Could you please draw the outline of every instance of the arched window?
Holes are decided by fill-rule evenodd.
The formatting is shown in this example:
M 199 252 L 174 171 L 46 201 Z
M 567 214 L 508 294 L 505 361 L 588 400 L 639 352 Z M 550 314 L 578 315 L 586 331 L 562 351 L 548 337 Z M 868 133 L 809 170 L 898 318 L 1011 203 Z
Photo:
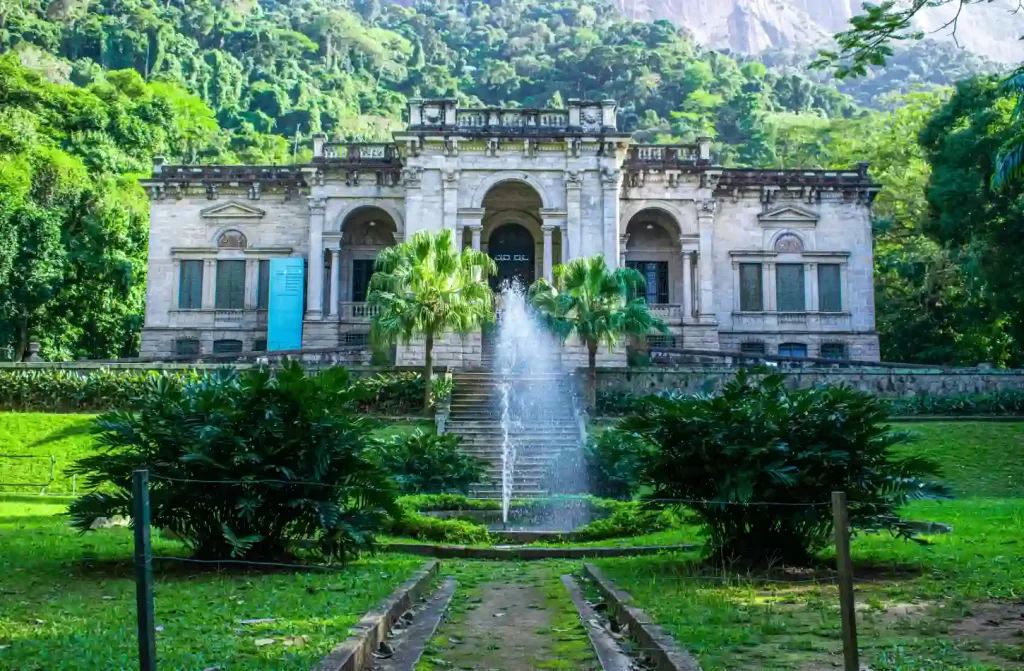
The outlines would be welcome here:
M 241 232 L 234 230 L 229 230 L 222 233 L 217 240 L 217 245 L 219 248 L 232 249 L 245 249 L 247 246 L 247 241 L 245 237 Z

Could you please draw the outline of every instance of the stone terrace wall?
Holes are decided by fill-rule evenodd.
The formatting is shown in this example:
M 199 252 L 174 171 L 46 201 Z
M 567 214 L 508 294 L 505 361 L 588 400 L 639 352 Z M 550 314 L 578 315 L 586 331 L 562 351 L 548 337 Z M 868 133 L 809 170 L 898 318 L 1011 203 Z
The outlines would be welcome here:
M 962 368 L 887 368 L 864 366 L 860 367 L 833 368 L 780 369 L 794 388 L 808 387 L 820 384 L 847 384 L 859 390 L 887 397 L 907 397 L 929 395 L 940 396 L 1024 389 L 1024 370 L 1005 370 Z M 686 393 L 713 392 L 736 374 L 736 367 L 690 365 L 673 367 L 637 368 L 626 370 L 602 369 L 598 371 L 598 388 L 602 391 L 626 391 L 641 395 L 672 389 Z

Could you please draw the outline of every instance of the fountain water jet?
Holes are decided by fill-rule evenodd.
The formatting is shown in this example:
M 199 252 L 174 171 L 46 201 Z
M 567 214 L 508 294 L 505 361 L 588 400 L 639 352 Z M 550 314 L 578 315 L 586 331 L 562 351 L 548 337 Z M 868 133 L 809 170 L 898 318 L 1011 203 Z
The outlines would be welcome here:
M 559 343 L 539 321 L 529 308 L 525 291 L 519 283 L 506 284 L 501 289 L 495 364 L 500 377 L 499 391 L 502 439 L 502 519 L 507 526 L 509 519 L 509 509 L 515 488 L 517 460 L 541 452 L 540 448 L 557 430 L 565 428 L 566 403 L 573 402 L 567 397 L 568 377 L 561 369 Z

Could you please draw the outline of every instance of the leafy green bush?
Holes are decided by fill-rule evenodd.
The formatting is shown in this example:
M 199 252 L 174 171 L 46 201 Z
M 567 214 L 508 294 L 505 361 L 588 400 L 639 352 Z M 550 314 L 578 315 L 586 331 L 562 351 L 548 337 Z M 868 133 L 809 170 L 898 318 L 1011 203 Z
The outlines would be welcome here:
M 627 415 L 635 410 L 639 403 L 641 398 L 632 392 L 620 390 L 612 390 L 610 391 L 599 391 L 597 395 L 597 414 L 601 416 L 612 417 L 618 417 Z
M 1024 391 L 1007 390 L 986 394 L 963 394 L 944 396 L 934 396 L 928 395 L 886 400 L 893 415 L 898 416 L 981 416 L 1024 415 Z
M 424 382 L 421 374 L 417 372 L 402 372 L 400 373 L 387 373 L 359 379 L 356 384 L 363 392 L 363 397 L 358 404 L 361 411 L 389 415 L 420 413 L 424 392 Z
M 432 379 L 432 401 L 435 406 L 447 401 L 450 397 L 454 388 L 454 382 L 451 377 L 443 376 L 439 376 Z
M 403 509 L 418 512 L 443 511 L 494 510 L 501 510 L 501 501 L 496 499 L 471 499 L 464 495 L 447 493 L 445 494 L 416 494 L 400 496 L 398 502 Z
M 390 526 L 390 532 L 395 535 L 419 540 L 459 544 L 486 544 L 490 542 L 490 534 L 487 527 L 481 524 L 467 520 L 459 519 L 444 519 L 407 511 L 400 516 L 393 519 Z
M 140 372 L 100 369 L 86 375 L 64 370 L 0 370 L 0 410 L 26 412 L 92 412 L 131 407 L 133 400 L 140 396 L 150 380 L 163 375 L 171 385 L 183 378 L 182 374 L 163 374 L 156 372 Z
M 646 441 L 637 435 L 611 429 L 603 432 L 597 436 L 590 437 L 584 451 L 590 489 L 595 496 L 624 500 L 633 498 L 639 489 L 645 465 L 649 461 L 653 447 Z
M 453 434 L 439 435 L 418 429 L 410 433 L 402 434 L 374 440 L 372 452 L 374 457 L 395 479 L 402 493 L 409 494 L 427 493 L 434 494 L 455 491 L 466 494 L 472 484 L 485 480 L 485 462 L 462 451 L 459 447 L 461 439 Z
M 194 377 L 179 386 L 162 377 L 148 379 L 136 403 L 136 412 L 114 411 L 97 418 L 99 453 L 79 460 L 74 469 L 91 489 L 98 488 L 70 505 L 74 526 L 87 531 L 98 518 L 130 514 L 132 471 L 141 468 L 151 469 L 152 524 L 181 538 L 199 558 L 238 557 L 272 559 L 290 556 L 298 541 L 311 542 L 324 557 L 346 559 L 371 546 L 374 533 L 385 528 L 388 513 L 399 514 L 394 487 L 385 471 L 368 456 L 371 428 L 366 420 L 348 411 L 356 392 L 345 369 L 335 368 L 308 377 L 297 363 L 290 363 L 274 375 L 262 368 L 241 373 L 226 370 Z
M 638 501 L 621 501 L 615 503 L 610 515 L 595 520 L 573 532 L 573 539 L 580 541 L 591 541 L 638 536 L 679 527 L 685 523 L 683 511 L 677 507 L 661 507 Z
M 646 467 L 645 479 L 654 485 L 653 498 L 696 501 L 689 504 L 708 530 L 709 549 L 716 556 L 759 562 L 774 560 L 803 562 L 829 542 L 833 517 L 828 503 L 832 491 L 845 491 L 851 503 L 850 520 L 855 529 L 886 530 L 908 537 L 913 532 L 897 515 L 898 508 L 914 498 L 947 495 L 947 488 L 930 480 L 940 472 L 938 464 L 919 457 L 898 457 L 891 448 L 907 440 L 907 435 L 887 427 L 888 406 L 875 398 L 847 387 L 828 386 L 788 391 L 784 375 L 774 374 L 757 381 L 742 371 L 717 394 L 675 398 L 649 397 L 636 414 L 620 422 L 620 429 L 639 434 L 658 447 Z

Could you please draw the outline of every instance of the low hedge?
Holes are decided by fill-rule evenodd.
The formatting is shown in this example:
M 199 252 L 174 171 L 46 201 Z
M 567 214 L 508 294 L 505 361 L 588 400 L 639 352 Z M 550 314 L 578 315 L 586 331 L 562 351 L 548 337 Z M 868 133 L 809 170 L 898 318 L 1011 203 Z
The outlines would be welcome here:
M 479 544 L 489 544 L 492 540 L 487 526 L 472 521 L 460 519 L 442 519 L 407 510 L 401 516 L 391 521 L 389 530 L 392 535 L 427 541 L 464 545 Z
M 882 399 L 888 404 L 891 415 L 895 417 L 928 416 L 1024 416 L 1024 390 L 1008 390 L 991 393 L 957 394 L 943 396 L 931 395 Z M 634 411 L 643 398 L 628 391 L 613 390 L 599 392 L 597 396 L 597 408 L 599 416 L 614 417 L 626 416 Z
M 103 369 L 98 369 L 85 375 L 65 370 L 0 370 L 0 411 L 35 412 L 103 412 L 111 410 L 131 408 L 147 380 L 162 375 L 175 381 L 203 374 L 197 371 L 169 372 L 148 371 L 144 372 Z M 414 372 L 380 374 L 374 377 L 357 379 L 355 384 L 364 390 L 364 400 L 359 402 L 358 409 L 363 412 L 391 415 L 420 413 L 424 391 L 422 376 Z

